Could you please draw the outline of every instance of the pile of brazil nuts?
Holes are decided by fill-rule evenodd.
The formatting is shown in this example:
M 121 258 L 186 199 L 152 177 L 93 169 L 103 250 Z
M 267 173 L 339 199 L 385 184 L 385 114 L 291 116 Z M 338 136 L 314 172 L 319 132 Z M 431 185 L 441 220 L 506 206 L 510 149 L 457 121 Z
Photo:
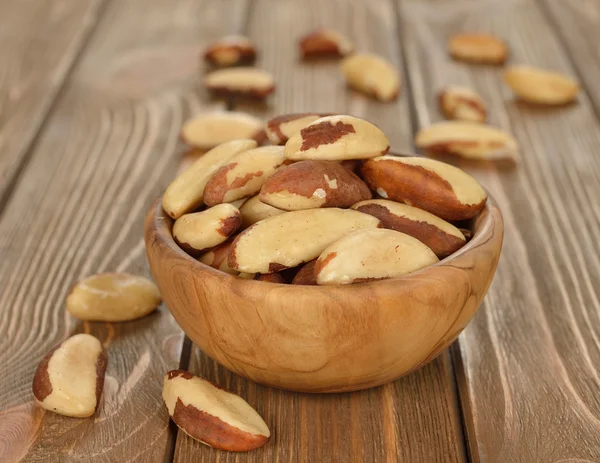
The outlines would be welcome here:
M 278 116 L 265 124 L 267 136 L 276 145 L 259 147 L 253 139 L 234 140 L 219 145 L 200 158 L 169 185 L 163 197 L 163 210 L 174 219 L 173 237 L 182 249 L 203 263 L 231 275 L 270 282 L 310 285 L 339 285 L 398 277 L 431 265 L 459 250 L 468 240 L 456 223 L 474 218 L 483 208 L 487 199 L 486 192 L 475 179 L 460 169 L 433 159 L 389 155 L 389 141 L 383 132 L 370 122 L 348 115 L 303 114 Z

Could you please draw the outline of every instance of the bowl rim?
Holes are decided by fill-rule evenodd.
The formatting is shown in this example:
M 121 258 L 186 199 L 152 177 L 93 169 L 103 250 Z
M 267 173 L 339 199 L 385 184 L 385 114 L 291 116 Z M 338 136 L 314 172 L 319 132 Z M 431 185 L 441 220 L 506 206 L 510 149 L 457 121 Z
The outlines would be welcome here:
M 468 253 L 474 251 L 488 240 L 493 233 L 496 222 L 500 220 L 503 231 L 503 222 L 502 215 L 496 203 L 486 189 L 487 198 L 484 208 L 472 220 L 474 233 L 471 239 L 457 251 L 436 263 L 414 272 L 399 277 L 342 285 L 297 285 L 269 282 L 251 279 L 239 278 L 238 276 L 226 273 L 205 264 L 188 254 L 176 244 L 172 234 L 173 219 L 165 213 L 162 207 L 162 195 L 156 198 L 148 211 L 146 218 L 146 249 L 149 245 L 148 236 L 153 230 L 153 239 L 163 245 L 172 258 L 185 262 L 195 271 L 213 278 L 220 278 L 230 282 L 234 282 L 239 289 L 254 287 L 261 285 L 266 288 L 285 288 L 289 291 L 300 291 L 304 294 L 308 291 L 323 293 L 327 292 L 331 293 L 338 292 L 341 288 L 345 291 L 359 291 L 363 288 L 383 287 L 421 278 L 425 274 L 441 267 L 447 266 Z

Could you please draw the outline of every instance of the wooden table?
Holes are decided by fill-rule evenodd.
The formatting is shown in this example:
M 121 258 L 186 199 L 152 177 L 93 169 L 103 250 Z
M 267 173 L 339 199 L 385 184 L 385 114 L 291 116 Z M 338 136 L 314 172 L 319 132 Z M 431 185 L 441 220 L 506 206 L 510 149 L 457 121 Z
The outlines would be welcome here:
M 0 0 L 0 343 L 0 462 L 27 461 L 332 462 L 600 462 L 600 71 L 600 0 L 151 0 Z M 353 394 L 307 395 L 266 388 L 226 372 L 190 344 L 165 308 L 139 321 L 120 324 L 80 323 L 64 313 L 64 297 L 75 280 L 92 273 L 111 270 L 148 274 L 142 238 L 142 223 L 147 207 L 185 163 L 177 132 L 189 115 L 223 106 L 208 98 L 199 84 L 198 54 L 207 42 L 227 33 L 244 33 L 257 42 L 261 55 L 258 64 L 276 75 L 278 91 L 266 107 L 239 105 L 235 107 L 266 118 L 285 112 L 324 111 L 351 113 L 371 120 L 387 131 L 394 150 L 412 151 L 415 130 L 441 119 L 435 93 L 445 83 L 472 85 L 490 105 L 490 122 L 515 134 L 522 147 L 522 163 L 514 170 L 491 165 L 464 166 L 492 192 L 505 216 L 505 243 L 496 278 L 478 315 L 453 347 L 421 370 L 383 387 Z M 161 398 L 162 374 L 178 365 L 210 378 L 242 395 L 265 417 L 275 435 L 267 446 L 249 454 L 226 454 L 201 445 L 171 426 Z M 102 403 L 94 419 L 66 419 L 35 407 L 30 389 L 34 368 L 50 347 L 74 332 L 91 332 L 107 346 L 110 358 Z M 500 69 L 465 65 L 448 60 L 445 39 L 458 31 L 488 31 L 506 38 L 511 48 L 510 62 L 537 65 L 578 77 L 584 87 L 576 104 L 550 110 L 516 102 L 502 81 Z M 387 56 L 404 74 L 403 92 L 396 103 L 382 104 L 347 91 L 335 63 L 299 64 L 295 40 L 316 26 L 331 26 L 351 36 L 359 48 Z

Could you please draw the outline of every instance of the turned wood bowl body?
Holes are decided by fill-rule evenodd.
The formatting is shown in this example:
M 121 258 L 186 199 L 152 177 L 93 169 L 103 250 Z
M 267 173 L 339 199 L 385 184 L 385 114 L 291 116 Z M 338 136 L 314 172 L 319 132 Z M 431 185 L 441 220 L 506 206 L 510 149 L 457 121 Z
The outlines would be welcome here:
M 233 372 L 265 385 L 304 392 L 336 392 L 358 390 L 380 385 L 413 371 L 433 359 L 456 339 L 472 318 L 480 305 L 496 270 L 503 238 L 503 222 L 499 210 L 491 199 L 472 224 L 473 238 L 461 249 L 437 264 L 400 278 L 340 286 L 302 286 L 278 284 L 238 278 L 204 265 L 180 249 L 174 241 L 171 232 L 173 221 L 162 211 L 160 198 L 151 207 L 145 222 L 146 251 L 152 273 L 167 306 L 183 330 L 203 352 Z

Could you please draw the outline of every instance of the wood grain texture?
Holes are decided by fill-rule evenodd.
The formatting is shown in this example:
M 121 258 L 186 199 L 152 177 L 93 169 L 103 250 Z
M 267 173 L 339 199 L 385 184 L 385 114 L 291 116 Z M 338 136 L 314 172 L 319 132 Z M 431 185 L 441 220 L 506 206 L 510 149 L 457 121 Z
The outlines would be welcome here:
M 0 73 L 0 204 L 26 159 L 30 147 L 66 78 L 99 16 L 104 0 L 58 1 L 35 0 L 21 1 L 1 0 L 0 5 L 0 16 L 2 23 L 0 34 L 0 55 L 2 62 Z
M 238 392 L 251 387 L 255 395 L 245 397 L 253 404 L 263 404 L 259 411 L 266 412 L 269 423 L 275 423 L 276 445 L 271 445 L 263 452 L 237 456 L 217 453 L 179 432 L 174 461 L 214 461 L 218 458 L 230 461 L 370 461 L 443 462 L 464 461 L 463 438 L 454 389 L 452 368 L 445 353 L 424 368 L 394 383 L 365 392 L 326 397 L 284 392 L 252 384 L 222 369 L 195 347 L 192 357 L 191 370 L 198 373 L 217 369 L 221 372 L 217 379 L 224 384 L 239 381 Z M 265 106 L 257 107 L 242 103 L 236 105 L 236 109 L 246 110 L 267 119 L 282 113 L 310 111 L 343 112 L 366 118 L 378 124 L 390 139 L 393 151 L 411 151 L 413 146 L 408 97 L 405 82 L 398 102 L 387 104 L 379 103 L 347 89 L 336 61 L 300 63 L 297 39 L 317 27 L 331 27 L 351 37 L 360 51 L 370 51 L 387 56 L 399 69 L 402 63 L 394 5 L 384 0 L 365 2 L 356 0 L 327 2 L 291 0 L 254 0 L 246 32 L 257 44 L 260 55 L 256 65 L 275 74 L 277 90 Z
M 198 53 L 207 41 L 223 33 L 232 24 L 214 20 L 226 16 L 233 22 L 240 17 L 232 2 L 211 1 L 119 0 L 108 5 L 82 60 L 78 64 L 36 146 L 31 159 L 0 220 L 0 333 L 0 363 L 3 371 L 19 372 L 0 377 L 0 462 L 25 461 L 162 461 L 169 458 L 173 441 L 166 409 L 161 399 L 162 375 L 179 364 L 183 334 L 165 308 L 138 321 L 119 324 L 79 323 L 64 312 L 64 299 L 74 281 L 93 273 L 109 270 L 148 274 L 142 235 L 143 218 L 148 206 L 175 174 L 183 147 L 178 144 L 178 133 L 187 115 L 209 107 L 197 98 Z M 50 347 L 73 333 L 85 331 L 97 336 L 108 349 L 109 361 L 102 403 L 93 419 L 77 420 L 43 412 L 32 403 L 31 380 L 38 362 Z
M 527 63 L 572 75 L 576 74 L 554 32 L 536 2 L 527 0 L 495 1 L 452 1 L 448 2 L 401 0 L 404 43 L 419 126 L 426 126 L 442 118 L 437 105 L 436 91 L 445 84 L 469 85 L 479 92 L 488 104 L 491 123 L 512 132 L 522 145 L 522 162 L 516 169 L 504 170 L 491 164 L 467 167 L 496 197 L 505 220 L 505 242 L 496 278 L 481 310 L 459 339 L 464 376 L 459 380 L 471 453 L 475 461 L 529 462 L 596 461 L 600 460 L 600 403 L 598 399 L 600 352 L 600 310 L 597 287 L 600 277 L 598 188 L 600 132 L 587 92 L 583 91 L 575 105 L 545 109 L 517 102 L 502 81 L 502 69 L 453 63 L 446 55 L 446 39 L 457 32 L 481 31 L 494 33 L 508 41 L 511 52 L 510 63 Z

